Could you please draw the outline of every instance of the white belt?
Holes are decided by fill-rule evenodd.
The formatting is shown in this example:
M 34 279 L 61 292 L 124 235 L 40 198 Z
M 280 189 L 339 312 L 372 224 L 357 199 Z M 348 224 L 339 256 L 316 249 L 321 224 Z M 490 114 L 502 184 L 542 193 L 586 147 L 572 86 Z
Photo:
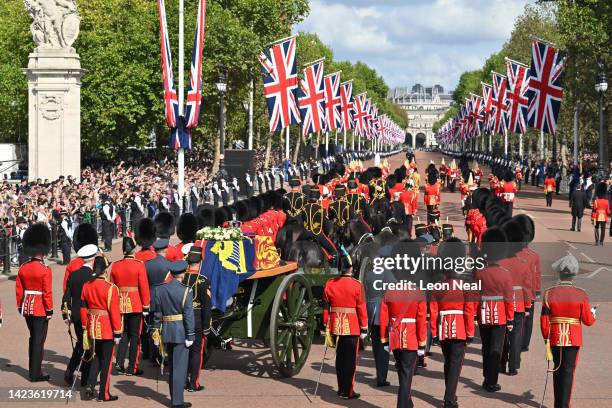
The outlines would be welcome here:
M 43 292 L 39 291 L 31 290 L 25 290 L 24 293 L 24 295 L 43 295 Z
M 483 301 L 493 301 L 504 300 L 504 297 L 502 296 L 482 296 L 481 299 Z
M 465 311 L 461 310 L 442 310 L 444 311 L 440 311 L 439 314 L 440 316 L 453 315 L 463 315 Z
M 521 290 L 524 288 L 521 286 L 513 286 L 513 290 Z
M 400 323 L 416 323 L 416 319 L 412 318 L 402 318 L 400 321 Z M 396 318 L 392 318 L 392 322 L 395 322 L 397 320 Z

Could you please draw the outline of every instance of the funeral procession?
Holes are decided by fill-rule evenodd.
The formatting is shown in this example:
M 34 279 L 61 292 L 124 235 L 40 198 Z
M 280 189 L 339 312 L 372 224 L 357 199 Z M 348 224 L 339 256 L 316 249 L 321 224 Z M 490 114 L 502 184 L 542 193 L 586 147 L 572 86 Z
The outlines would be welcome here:
M 0 0 L 0 407 L 89 407 L 102 402 L 111 407 L 249 407 L 612 408 L 612 221 L 611 96 L 606 79 L 612 75 L 612 2 L 606 0 L 99 0 Z

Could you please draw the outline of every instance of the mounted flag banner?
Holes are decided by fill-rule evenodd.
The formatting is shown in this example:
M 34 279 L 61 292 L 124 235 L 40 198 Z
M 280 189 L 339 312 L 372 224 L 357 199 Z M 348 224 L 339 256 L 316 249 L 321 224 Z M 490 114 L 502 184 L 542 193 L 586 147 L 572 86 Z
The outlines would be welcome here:
M 309 134 L 321 131 L 325 125 L 325 96 L 323 79 L 324 65 L 324 61 L 320 61 L 308 66 L 304 69 L 304 79 L 301 80 L 301 86 L 298 92 L 298 101 L 300 110 L 302 125 L 302 133 L 305 137 Z
M 340 130 L 347 131 L 353 128 L 353 118 L 354 102 L 352 94 L 353 82 L 352 80 L 340 84 L 341 112 L 341 120 L 342 126 Z
M 340 108 L 341 108 L 340 85 L 340 72 L 337 72 L 324 76 L 325 102 L 325 113 L 326 131 L 329 131 L 341 128 L 342 124 Z
M 484 110 L 483 98 L 475 94 L 471 94 L 471 105 L 472 109 L 471 114 L 472 118 L 471 124 L 472 128 L 470 129 L 471 137 L 476 137 L 481 135 L 485 119 Z
M 529 85 L 529 68 L 521 63 L 514 61 L 510 59 L 506 59 L 508 75 L 508 90 L 506 95 L 506 99 L 508 107 L 508 131 L 523 134 L 526 132 L 526 117 L 529 100 L 526 95 Z
M 492 128 L 491 124 L 492 110 L 493 97 L 492 86 L 481 81 L 482 88 L 483 102 L 484 106 L 483 108 L 483 112 L 485 116 L 485 121 L 483 127 L 483 132 L 490 132 L 491 128 Z
M 162 75 L 164 91 L 164 106 L 166 122 L 170 128 L 176 128 L 178 120 L 178 97 L 174 85 L 171 52 L 167 26 L 165 5 L 164 0 L 158 0 L 158 8 L 160 28 L 161 48 L 162 70 Z
M 264 93 L 266 98 L 268 110 L 270 118 L 270 131 L 279 131 L 291 125 L 300 123 L 300 115 L 297 100 L 298 81 L 296 59 L 296 38 L 292 37 L 274 45 L 260 54 L 259 59 L 261 66 L 261 70 L 264 75 Z
M 495 72 L 492 72 L 493 82 L 492 111 L 492 132 L 502 134 L 507 128 L 506 118 L 508 107 L 507 108 L 506 98 L 507 86 L 508 82 L 505 76 Z
M 363 93 L 356 96 L 354 103 L 354 129 L 355 135 L 360 136 L 365 136 L 365 119 L 367 115 L 365 106 L 366 102 L 366 93 Z
M 203 47 L 205 30 L 206 12 L 206 0 L 199 0 L 197 21 L 192 52 L 192 58 L 190 72 L 190 79 L 185 110 L 185 119 L 186 127 L 191 129 L 197 127 L 199 119 L 202 96 L 202 76 L 203 54 Z
M 557 120 L 563 96 L 563 75 L 565 64 L 565 59 L 561 57 L 559 51 L 550 45 L 540 40 L 536 39 L 533 43 L 532 48 L 532 57 L 531 66 L 529 72 L 529 85 L 526 94 L 528 101 L 527 122 L 529 126 L 542 130 L 544 133 L 555 134 L 557 125 Z

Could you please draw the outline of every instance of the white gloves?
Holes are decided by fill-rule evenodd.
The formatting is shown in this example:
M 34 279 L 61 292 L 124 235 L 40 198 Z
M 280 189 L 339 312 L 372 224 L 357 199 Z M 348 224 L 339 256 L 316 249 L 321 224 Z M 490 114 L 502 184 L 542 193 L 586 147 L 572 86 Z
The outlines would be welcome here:
M 154 339 L 153 342 L 155 346 L 159 346 L 160 342 L 159 343 L 159 339 Z
M 594 307 L 593 308 L 592 306 L 591 311 L 594 317 L 596 317 L 598 308 L 597 307 L 597 306 Z
M 193 341 L 187 340 L 185 340 L 185 345 L 187 348 L 191 347 L 191 346 L 193 343 Z
M 390 350 L 389 345 L 385 345 L 384 348 L 384 349 L 386 352 L 390 352 Z
M 424 356 L 425 354 L 425 348 L 419 348 L 417 352 L 417 355 L 420 356 Z
M 115 345 L 119 345 L 121 338 L 119 337 L 115 337 L 114 340 Z
M 367 337 L 367 333 L 363 332 L 360 335 L 360 339 L 363 340 L 365 340 Z
M 143 313 L 142 313 L 144 317 L 146 317 L 150 314 L 149 313 L 148 311 L 143 311 Z

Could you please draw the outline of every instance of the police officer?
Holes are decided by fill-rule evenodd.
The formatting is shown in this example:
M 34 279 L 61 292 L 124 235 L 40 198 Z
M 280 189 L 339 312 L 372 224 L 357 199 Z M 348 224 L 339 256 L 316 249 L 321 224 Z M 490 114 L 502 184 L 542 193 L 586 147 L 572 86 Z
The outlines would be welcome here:
M 354 278 L 351 258 L 345 253 L 339 260 L 340 277 L 328 280 L 324 288 L 323 297 L 323 322 L 327 331 L 334 339 L 336 347 L 336 359 L 335 364 L 338 383 L 338 395 L 344 399 L 354 399 L 359 398 L 360 394 L 354 392 L 354 378 L 356 370 L 359 340 L 363 340 L 367 337 L 368 323 L 364 292 L 364 288 L 361 282 Z
M 240 188 L 239 186 L 238 179 L 235 177 L 233 177 L 232 183 L 232 187 L 233 201 L 234 203 L 238 201 L 239 197 Z
M 584 290 L 574 286 L 573 279 L 578 274 L 579 264 L 575 257 L 570 254 L 556 261 L 552 266 L 559 274 L 560 280 L 558 284 L 544 292 L 541 316 L 541 331 L 547 346 L 547 352 L 552 353 L 553 365 L 554 407 L 569 407 L 574 379 L 574 374 L 578 361 L 578 354 L 582 344 L 582 325 L 591 326 L 595 323 L 597 307 L 591 308 L 588 295 Z
M 112 241 L 114 234 L 114 221 L 116 217 L 115 207 L 107 196 L 100 211 L 100 216 L 102 220 L 102 235 L 104 246 L 104 251 L 109 253 L 112 249 Z
M 200 274 L 200 263 L 202 260 L 202 247 L 190 244 L 183 246 L 183 252 L 189 265 L 187 272 L 183 280 L 183 284 L 190 288 L 193 294 L 193 301 L 195 332 L 194 342 L 189 351 L 189 357 L 187 387 L 187 392 L 195 392 L 200 391 L 205 388 L 200 384 L 200 376 L 202 368 L 204 351 L 206 336 L 210 331 L 211 317 L 211 295 L 209 282 L 207 277 Z
M 117 287 L 106 279 L 106 272 L 110 264 L 104 256 L 98 256 L 94 259 L 93 268 L 94 279 L 84 284 L 82 292 L 81 320 L 83 325 L 84 335 L 83 343 L 84 349 L 89 350 L 94 354 L 95 362 L 90 370 L 88 384 L 87 397 L 91 398 L 95 395 L 94 389 L 99 373 L 100 383 L 97 401 L 115 401 L 119 397 L 111 395 L 109 391 L 112 360 L 115 345 L 119 344 L 123 330 L 119 302 L 119 292 Z
M 59 238 L 61 247 L 62 255 L 63 260 L 62 265 L 66 265 L 70 262 L 71 256 L 71 250 L 72 242 L 74 231 L 74 227 L 71 216 L 69 215 L 67 211 L 63 210 L 60 212 L 61 220 L 59 234 Z
M 284 194 L 282 198 L 282 209 L 287 215 L 287 222 L 295 222 L 301 224 L 303 223 L 303 211 L 306 200 L 304 195 L 301 191 L 301 183 L 299 177 L 295 176 L 290 178 L 289 183 L 290 191 Z
M 171 262 L 169 270 L 173 278 L 167 282 L 156 286 L 152 297 L 153 327 L 152 339 L 157 347 L 163 342 L 168 360 L 170 398 L 172 407 L 191 407 L 191 403 L 184 401 L 184 392 L 187 376 L 189 357 L 189 349 L 193 344 L 195 336 L 195 329 L 193 303 L 193 294 L 190 288 L 181 283 L 188 265 L 186 261 Z
M 42 362 L 45 342 L 49 321 L 53 314 L 52 270 L 44 264 L 44 256 L 50 251 L 51 237 L 49 229 L 45 224 L 38 223 L 30 226 L 25 232 L 23 238 L 23 248 L 25 254 L 30 260 L 20 266 L 15 285 L 17 306 L 20 314 L 24 317 L 30 334 L 28 347 L 29 365 L 29 381 L 34 382 L 48 381 L 50 376 L 42 373 Z
M 246 196 L 249 197 L 253 196 L 254 194 L 254 189 L 253 182 L 251 178 L 251 176 L 249 172 L 247 172 L 245 176 L 246 190 Z
M 64 375 L 64 380 L 68 385 L 72 385 L 75 372 L 83 355 L 83 325 L 81 319 L 81 311 L 82 303 L 81 299 L 83 286 L 94 277 L 93 272 L 94 257 L 99 253 L 98 245 L 88 244 L 79 249 L 77 256 L 83 261 L 83 265 L 78 269 L 70 273 L 66 282 L 64 294 L 62 300 L 62 318 L 67 325 L 73 324 L 76 340 L 71 357 Z M 81 385 L 86 387 L 89 374 L 90 362 L 86 360 L 82 365 Z
M 124 259 L 116 262 L 112 265 L 110 279 L 119 288 L 120 300 L 120 309 L 124 326 L 124 332 L 117 350 L 116 361 L 116 368 L 118 373 L 129 375 L 140 375 L 144 372 L 139 368 L 138 360 L 140 347 L 140 335 L 142 330 L 143 318 L 148 315 L 150 304 L 150 290 L 145 266 L 142 261 L 135 259 L 134 255 L 136 248 L 136 243 L 132 237 L 124 237 L 122 245 Z M 129 343 L 129 360 L 127 370 L 123 367 L 127 349 Z
M 219 184 L 221 196 L 221 198 L 223 206 L 227 206 L 228 205 L 229 195 L 229 188 L 227 183 L 225 179 L 224 178 L 220 178 L 219 180 Z

